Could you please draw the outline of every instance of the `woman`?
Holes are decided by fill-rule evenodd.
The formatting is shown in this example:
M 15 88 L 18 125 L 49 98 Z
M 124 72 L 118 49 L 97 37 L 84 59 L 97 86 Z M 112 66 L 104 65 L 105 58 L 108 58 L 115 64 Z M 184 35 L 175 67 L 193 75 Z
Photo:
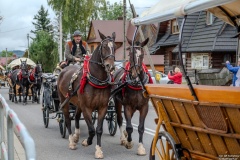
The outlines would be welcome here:
M 168 76 L 168 78 L 174 82 L 174 84 L 181 84 L 182 82 L 182 74 L 179 68 L 177 67 L 175 67 L 174 71 L 175 72 L 171 74 L 171 71 L 169 71 Z

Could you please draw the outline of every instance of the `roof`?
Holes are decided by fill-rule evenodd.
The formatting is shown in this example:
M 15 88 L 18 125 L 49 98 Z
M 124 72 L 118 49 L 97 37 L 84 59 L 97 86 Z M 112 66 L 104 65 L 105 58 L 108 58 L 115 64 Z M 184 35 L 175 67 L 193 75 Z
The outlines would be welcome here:
M 188 16 L 185 22 L 185 24 L 183 32 L 183 36 L 182 51 L 185 52 L 213 52 L 236 51 L 237 39 L 235 38 L 230 38 L 236 35 L 236 31 L 235 27 L 233 27 L 219 19 L 215 17 L 214 16 L 214 21 L 212 25 L 206 25 L 206 11 L 202 11 L 200 12 L 194 13 Z M 164 39 L 164 37 L 168 36 L 168 32 L 155 44 L 159 46 L 158 47 L 158 48 L 162 46 L 168 46 L 168 43 L 164 44 L 162 39 Z M 183 18 L 179 18 L 178 20 L 178 24 L 181 24 Z M 173 51 L 174 53 L 178 52 L 178 45 Z M 179 37 L 175 37 L 177 42 Z
M 123 20 L 93 20 L 91 23 L 90 28 L 89 35 L 88 33 L 87 41 L 88 43 L 97 42 L 101 42 L 101 39 L 98 33 L 98 30 L 106 36 L 111 36 L 114 31 L 116 33 L 116 37 L 115 42 L 123 42 L 124 38 L 123 31 Z M 135 27 L 132 25 L 131 25 L 130 21 L 126 21 L 126 34 L 128 38 L 132 39 L 134 33 Z M 90 34 L 93 33 L 93 35 Z
M 152 63 L 155 65 L 160 65 L 158 64 L 163 65 L 164 63 L 164 55 L 150 55 L 151 59 L 152 59 Z M 147 55 L 145 53 L 144 58 L 143 62 L 147 65 L 150 65 Z

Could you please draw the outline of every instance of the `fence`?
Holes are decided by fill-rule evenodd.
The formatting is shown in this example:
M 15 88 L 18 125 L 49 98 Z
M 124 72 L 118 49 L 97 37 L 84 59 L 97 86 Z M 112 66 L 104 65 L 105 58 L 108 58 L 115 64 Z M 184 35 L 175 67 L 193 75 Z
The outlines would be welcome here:
M 32 138 L 25 127 L 18 118 L 15 112 L 11 109 L 10 108 L 1 94 L 0 95 L 0 140 L 1 146 L 0 144 L 1 153 L 0 151 L 1 159 L 2 160 L 14 160 L 14 126 L 20 137 L 20 138 L 24 148 L 26 157 L 27 160 L 36 160 L 35 144 Z M 4 121 L 4 116 L 6 117 L 7 123 L 7 147 L 6 149 L 6 144 L 4 140 L 4 128 L 5 130 Z

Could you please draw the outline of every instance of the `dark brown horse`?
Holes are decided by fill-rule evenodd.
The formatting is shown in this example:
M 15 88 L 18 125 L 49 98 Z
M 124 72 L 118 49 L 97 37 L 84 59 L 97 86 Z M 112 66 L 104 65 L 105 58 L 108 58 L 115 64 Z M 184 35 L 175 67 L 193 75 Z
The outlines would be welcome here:
M 115 40 L 115 31 L 112 35 L 112 37 L 108 37 L 104 36 L 100 31 L 99 34 L 102 40 L 101 42 L 95 50 L 89 60 L 85 59 L 83 69 L 76 65 L 69 66 L 63 69 L 59 75 L 57 85 L 58 94 L 60 99 L 61 104 L 63 104 L 62 110 L 65 118 L 66 124 L 69 134 L 69 149 L 76 149 L 76 145 L 79 139 L 80 133 L 79 121 L 82 112 L 87 125 L 89 133 L 89 137 L 82 142 L 82 146 L 87 146 L 92 144 L 93 137 L 97 134 L 97 142 L 95 154 L 95 158 L 103 158 L 103 154 L 101 148 L 101 138 L 103 130 L 103 121 L 108 107 L 108 103 L 111 91 L 111 85 L 110 85 L 112 77 L 111 77 L 110 73 L 114 68 L 114 63 L 116 46 L 114 42 Z M 72 134 L 71 125 L 71 120 L 69 116 L 69 102 L 76 106 L 75 119 L 75 132 L 76 133 Z M 98 111 L 98 121 L 96 131 L 92 122 L 92 112 L 96 110 Z M 77 90 L 77 93 L 71 97 L 72 92 L 69 93 L 69 87 L 72 87 L 72 90 Z M 73 75 L 77 76 L 76 80 L 70 85 L 70 80 Z M 64 104 L 63 102 L 66 100 L 70 94 L 70 101 Z M 80 86 L 80 92 L 79 89 L 79 84 Z
M 30 73 L 29 78 L 29 80 L 32 85 L 31 89 L 32 93 L 32 103 L 36 102 L 39 103 L 41 102 L 39 102 L 40 100 L 40 93 L 42 82 L 42 65 L 38 63 L 36 65 Z
M 147 44 L 149 39 L 147 38 L 143 43 L 136 42 L 134 47 L 130 45 L 130 49 L 129 56 L 130 56 L 129 61 L 126 65 L 125 69 L 121 68 L 114 73 L 114 78 L 116 83 L 121 84 L 127 82 L 126 88 L 125 86 L 122 91 L 117 93 L 114 98 L 117 114 L 117 120 L 120 130 L 121 138 L 120 136 L 121 144 L 123 145 L 128 149 L 133 147 L 132 137 L 133 127 L 131 121 L 133 115 L 137 109 L 140 113 L 138 130 L 139 136 L 139 144 L 137 154 L 140 155 L 146 155 L 145 149 L 143 146 L 143 142 L 144 124 L 146 116 L 148 112 L 148 106 L 149 98 L 145 98 L 143 95 L 143 91 L 144 89 L 142 85 L 148 83 L 152 83 L 151 78 L 150 78 L 146 67 L 143 63 L 144 53 L 142 48 Z M 122 104 L 124 107 L 124 113 L 126 121 L 126 131 L 123 131 L 122 126 L 123 121 L 122 114 Z M 132 45 L 132 40 L 127 39 L 129 44 Z

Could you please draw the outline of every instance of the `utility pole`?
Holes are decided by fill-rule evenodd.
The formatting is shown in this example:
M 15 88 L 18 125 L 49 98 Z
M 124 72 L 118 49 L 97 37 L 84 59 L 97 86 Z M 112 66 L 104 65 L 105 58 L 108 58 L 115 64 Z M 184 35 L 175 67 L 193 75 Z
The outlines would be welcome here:
M 156 73 L 155 68 L 150 55 L 149 50 L 146 44 L 144 47 L 144 49 L 147 55 L 149 62 L 151 68 L 154 76 L 155 78 Z M 137 16 L 135 9 L 133 5 L 134 4 L 131 4 L 130 0 L 129 1 L 129 3 L 133 14 L 133 18 L 136 18 Z M 144 37 L 141 27 L 141 25 L 138 30 L 139 31 L 141 40 L 144 41 L 145 40 Z M 156 80 L 156 83 L 158 83 L 160 82 Z
M 6 68 L 7 70 L 8 60 L 8 56 L 7 52 L 8 52 L 6 47 Z
M 123 43 L 124 54 L 124 58 L 123 67 L 125 66 L 126 56 L 126 0 L 123 0 L 123 30 L 124 34 L 123 39 L 124 40 Z
M 58 35 L 60 35 L 59 40 L 60 41 L 59 44 L 59 60 L 61 63 L 62 59 L 62 11 L 60 11 L 59 24 L 60 24 L 59 29 L 60 34 Z
M 27 34 L 28 44 L 28 59 L 30 54 L 29 49 L 29 34 Z

